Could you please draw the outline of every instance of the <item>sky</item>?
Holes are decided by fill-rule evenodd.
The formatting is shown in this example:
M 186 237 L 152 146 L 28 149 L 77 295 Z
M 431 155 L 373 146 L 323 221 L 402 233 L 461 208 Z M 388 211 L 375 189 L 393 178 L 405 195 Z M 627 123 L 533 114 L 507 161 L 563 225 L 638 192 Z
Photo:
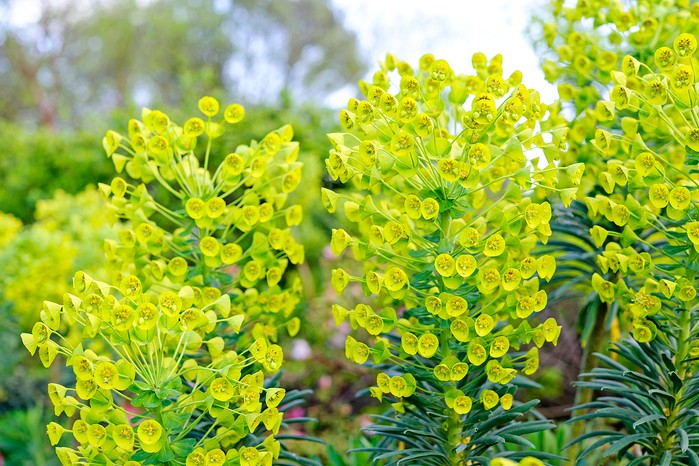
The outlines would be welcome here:
M 554 87 L 545 81 L 537 57 L 525 32 L 535 11 L 547 0 L 329 0 L 342 17 L 346 27 L 356 32 L 361 50 L 370 65 L 365 79 L 369 79 L 387 52 L 413 65 L 417 64 L 420 56 L 426 53 L 433 53 L 435 57 L 446 59 L 457 74 L 472 72 L 471 57 L 475 52 L 483 52 L 489 58 L 499 53 L 503 54 L 503 65 L 505 77 L 515 70 L 523 71 L 525 85 L 539 91 L 543 102 L 553 101 L 558 95 Z M 40 2 L 35 0 L 15 0 L 10 23 L 19 24 L 34 21 L 40 12 Z M 342 108 L 350 97 L 357 96 L 356 85 L 347 87 L 329 96 L 326 102 L 331 107 Z M 79 2 L 88 3 L 95 0 L 47 0 L 54 3 L 69 2 Z M 140 0 L 146 3 L 150 0 Z
M 499 53 L 503 53 L 503 67 L 505 76 L 518 69 L 524 74 L 524 84 L 539 91 L 543 102 L 553 101 L 558 95 L 554 87 L 545 81 L 530 40 L 525 33 L 531 17 L 543 0 L 329 0 L 344 16 L 345 25 L 356 32 L 363 52 L 370 60 L 371 68 L 366 78 L 370 78 L 388 51 L 411 64 L 416 64 L 420 56 L 426 53 L 433 53 L 435 57 L 446 59 L 457 74 L 472 72 L 471 57 L 475 52 L 483 52 L 489 58 Z M 352 94 L 346 89 L 332 97 L 331 104 L 335 105 L 335 99 L 342 105 Z

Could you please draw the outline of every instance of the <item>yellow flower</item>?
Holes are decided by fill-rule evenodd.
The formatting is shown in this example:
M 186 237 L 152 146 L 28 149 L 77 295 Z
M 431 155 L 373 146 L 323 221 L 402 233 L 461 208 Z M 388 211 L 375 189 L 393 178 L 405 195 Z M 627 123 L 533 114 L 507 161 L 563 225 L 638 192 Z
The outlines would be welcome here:
M 199 110 L 206 116 L 211 117 L 217 114 L 219 110 L 219 102 L 214 98 L 209 96 L 205 96 L 200 99 L 198 103 Z
M 449 277 L 453 276 L 456 270 L 456 262 L 450 254 L 446 253 L 442 253 L 436 257 L 434 262 L 435 268 L 438 274 L 444 277 Z
M 669 203 L 674 209 L 681 210 L 686 210 L 689 206 L 691 202 L 691 193 L 686 187 L 682 186 L 677 186 L 670 191 L 669 196 Z
M 694 83 L 694 74 L 691 67 L 687 65 L 681 64 L 675 67 L 672 74 L 671 80 L 671 84 L 673 88 L 677 91 L 685 91 L 689 89 Z
M 396 266 L 391 266 L 386 270 L 384 278 L 384 286 L 390 291 L 394 292 L 400 290 L 408 284 L 408 277 L 406 273 L 400 268 Z
M 473 274 L 473 273 L 477 267 L 477 263 L 476 259 L 472 256 L 467 254 L 462 254 L 456 258 L 455 265 L 456 270 L 457 274 L 464 278 L 468 277 Z
M 478 245 L 480 239 L 480 235 L 476 228 L 468 227 L 461 231 L 458 237 L 459 242 L 463 247 L 468 248 L 472 248 Z
M 691 57 L 696 50 L 697 46 L 697 40 L 694 35 L 687 33 L 682 33 L 676 37 L 673 43 L 673 47 L 675 52 L 681 57 Z
M 114 427 L 112 431 L 112 438 L 118 447 L 128 452 L 132 450 L 134 443 L 135 438 L 134 434 L 133 429 L 129 424 L 121 424 Z
M 431 358 L 436 352 L 439 348 L 439 340 L 434 334 L 430 333 L 425 333 L 419 337 L 418 342 L 418 352 L 422 357 L 427 358 Z
M 506 245 L 503 237 L 499 233 L 495 233 L 488 237 L 485 243 L 484 255 L 488 257 L 496 257 L 501 255 L 505 250 Z
M 493 408 L 498 405 L 499 400 L 499 396 L 496 392 L 492 390 L 486 389 L 481 392 L 480 396 L 480 400 L 483 404 L 485 409 L 489 410 Z
M 654 60 L 657 66 L 662 70 L 667 70 L 672 68 L 676 62 L 677 58 L 676 54 L 673 50 L 666 46 L 662 46 L 654 52 Z
M 471 164 L 478 170 L 482 170 L 488 167 L 490 163 L 491 159 L 491 153 L 489 148 L 487 145 L 480 143 L 476 143 L 471 146 L 468 153 L 468 159 Z
M 210 383 L 209 387 L 209 391 L 213 397 L 215 399 L 219 401 L 226 401 L 230 400 L 233 396 L 235 392 L 234 387 L 230 381 L 225 377 L 220 377 L 215 379 Z
M 453 408 L 456 413 L 461 415 L 466 414 L 471 411 L 472 405 L 472 400 L 467 396 L 463 395 L 455 398 Z
M 225 109 L 224 113 L 224 117 L 225 121 L 231 124 L 239 123 L 243 119 L 245 114 L 245 110 L 243 106 L 235 103 L 230 105 Z
M 459 319 L 453 319 L 450 325 L 450 330 L 455 339 L 461 342 L 465 342 L 469 340 L 469 327 L 467 323 L 463 320 Z

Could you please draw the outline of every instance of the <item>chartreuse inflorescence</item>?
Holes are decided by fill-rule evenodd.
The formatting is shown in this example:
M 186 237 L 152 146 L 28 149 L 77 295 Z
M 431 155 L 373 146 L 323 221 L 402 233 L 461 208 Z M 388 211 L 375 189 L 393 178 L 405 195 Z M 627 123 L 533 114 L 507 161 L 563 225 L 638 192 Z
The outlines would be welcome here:
M 300 322 L 293 314 L 301 290 L 299 282 L 283 279 L 288 264 L 303 261 L 303 248 L 291 237 L 290 226 L 299 224 L 302 215 L 298 206 L 285 206 L 287 195 L 299 185 L 301 169 L 291 127 L 283 127 L 226 155 L 218 166 L 210 167 L 214 140 L 243 118 L 244 108 L 233 103 L 219 116 L 219 102 L 206 96 L 198 104 L 206 119 L 192 117 L 181 128 L 158 110 L 143 110 L 143 121 L 131 120 L 127 137 L 110 130 L 103 143 L 116 168 L 142 184 L 132 184 L 120 177 L 99 188 L 110 201 L 110 215 L 124 221 L 117 240 L 106 241 L 107 256 L 114 280 L 107 284 L 79 271 L 62 303 L 45 302 L 40 321 L 22 339 L 31 353 L 38 352 L 43 364 L 48 368 L 59 354 L 74 373 L 74 385 L 49 384 L 49 394 L 57 415 L 77 416 L 69 430 L 54 422 L 47 429 L 54 446 L 65 433 L 70 433 L 78 447 L 60 447 L 56 450 L 63 465 L 102 464 L 271 465 L 280 454 L 280 444 L 275 438 L 283 418 L 279 408 L 286 391 L 266 384 L 266 377 L 280 370 L 284 353 L 276 341 L 280 327 L 294 334 Z M 82 330 L 82 340 L 76 343 L 64 337 L 69 328 Z
M 348 249 L 364 265 L 359 276 L 339 268 L 332 271 L 332 285 L 340 295 L 347 286 L 360 286 L 370 300 L 347 309 L 337 304 L 331 309 L 338 324 L 348 320 L 355 332 L 346 339 L 346 357 L 359 364 L 372 364 L 381 368 L 371 392 L 378 400 L 390 401 L 395 415 L 382 418 L 391 426 L 376 452 L 379 458 L 405 464 L 467 464 L 468 459 L 484 461 L 495 441 L 490 435 L 533 406 L 513 403 L 516 375 L 533 375 L 539 364 L 538 349 L 547 342 L 556 344 L 561 328 L 553 318 L 537 319 L 548 302 L 540 281 L 551 279 L 556 267 L 554 256 L 533 254 L 535 244 L 548 241 L 552 208 L 544 197 L 557 192 L 567 205 L 574 196 L 584 168 L 581 164 L 563 167 L 554 163 L 565 144 L 565 128 L 559 128 L 557 112 L 540 103 L 538 93 L 521 84 L 521 72 L 504 79 L 500 55 L 489 61 L 480 53 L 473 56 L 474 74 L 455 74 L 447 62 L 425 54 L 416 69 L 389 54 L 371 83 L 359 83 L 365 100 L 351 99 L 339 118 L 345 132 L 328 135 L 333 147 L 325 164 L 331 178 L 349 186 L 347 190 L 322 190 L 322 200 L 329 212 L 342 212 L 352 226 L 351 230 L 333 229 L 331 247 L 338 256 Z M 402 442 L 403 449 L 395 449 L 392 438 Z M 382 436 L 381 424 L 370 428 Z M 541 154 L 539 164 L 533 158 Z
M 613 303 L 622 309 L 633 339 L 616 346 L 613 351 L 623 357 L 622 363 L 601 357 L 611 367 L 584 374 L 586 387 L 609 391 L 615 395 L 580 407 L 601 408 L 578 419 L 609 418 L 622 423 L 633 435 L 606 431 L 592 432 L 585 437 L 600 437 L 593 446 L 610 443 L 609 452 L 654 464 L 699 464 L 699 424 L 696 419 L 698 380 L 695 375 L 699 353 L 699 315 L 696 296 L 699 250 L 699 181 L 696 166 L 699 161 L 699 100 L 695 80 L 697 39 L 693 34 L 682 32 L 643 61 L 625 55 L 620 69 L 611 73 L 613 87 L 609 100 L 602 103 L 610 112 L 609 119 L 620 120 L 615 130 L 598 129 L 593 143 L 605 161 L 599 165 L 598 181 L 603 192 L 586 199 L 588 212 L 599 223 L 591 228 L 590 234 L 597 247 L 603 248 L 596 260 L 602 272 L 591 277 L 592 286 L 603 302 Z M 640 453 L 631 456 L 629 449 L 636 444 Z

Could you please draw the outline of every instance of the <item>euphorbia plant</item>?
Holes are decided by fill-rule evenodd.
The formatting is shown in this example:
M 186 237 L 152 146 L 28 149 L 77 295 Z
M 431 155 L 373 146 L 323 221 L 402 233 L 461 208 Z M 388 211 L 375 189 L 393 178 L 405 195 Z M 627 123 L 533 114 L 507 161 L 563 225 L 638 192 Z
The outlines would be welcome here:
M 512 399 L 521 378 L 534 373 L 539 365 L 538 348 L 547 342 L 555 344 L 561 329 L 553 318 L 537 319 L 548 300 L 540 282 L 552 278 L 556 263 L 551 255 L 532 256 L 534 246 L 550 237 L 551 206 L 544 196 L 559 192 L 566 204 L 571 202 L 584 169 L 581 164 L 565 167 L 555 164 L 566 133 L 555 110 L 540 103 L 538 93 L 522 85 L 519 71 L 503 79 L 500 55 L 489 61 L 480 53 L 473 56 L 473 75 L 455 74 L 447 62 L 426 54 L 415 69 L 389 55 L 371 83 L 359 83 L 366 100 L 351 99 L 339 118 L 346 132 L 328 135 L 333 146 L 325 165 L 332 179 L 352 186 L 343 191 L 323 190 L 323 202 L 330 212 L 342 211 L 352 225 L 351 234 L 343 229 L 333 229 L 331 247 L 338 256 L 348 248 L 364 268 L 358 275 L 339 268 L 332 271 L 332 284 L 340 295 L 347 286 L 361 286 L 369 300 L 350 309 L 335 304 L 332 311 L 338 324 L 348 319 L 355 332 L 346 339 L 346 356 L 358 364 L 373 364 L 380 370 L 371 394 L 392 406 L 369 430 L 382 437 L 372 453 L 387 464 L 460 465 L 485 462 L 509 442 L 514 449 L 528 446 L 520 435 L 550 427 L 546 421 L 513 422 L 532 410 L 537 401 L 520 404 Z M 504 455 L 516 459 L 527 455 L 514 450 Z
M 599 178 L 605 192 L 587 200 L 591 215 L 601 220 L 590 230 L 596 245 L 604 248 L 597 259 L 604 272 L 615 277 L 614 282 L 598 274 L 592 276 L 592 286 L 603 301 L 618 304 L 633 338 L 615 345 L 612 351 L 619 361 L 599 355 L 606 366 L 583 375 L 583 386 L 608 392 L 612 395 L 578 407 L 597 409 L 576 419 L 581 420 L 601 418 L 621 423 L 627 432 L 594 431 L 579 439 L 597 438 L 583 454 L 608 443 L 606 456 L 614 454 L 630 459 L 632 464 L 699 464 L 699 425 L 696 416 L 699 406 L 697 369 L 699 322 L 696 294 L 699 248 L 699 210 L 696 205 L 698 180 L 695 167 L 699 160 L 699 122 L 695 79 L 697 39 L 690 33 L 681 33 L 671 42 L 658 48 L 651 59 L 640 61 L 630 56 L 623 57 L 621 70 L 612 72 L 612 101 L 603 104 L 611 110 L 611 118 L 624 118 L 621 132 L 598 129 L 594 144 L 607 160 L 600 169 Z M 603 226 L 606 219 L 622 231 L 611 231 Z
M 105 242 L 112 282 L 95 280 L 82 271 L 74 275 L 73 290 L 59 303 L 45 302 L 40 321 L 22 339 L 31 353 L 38 352 L 45 367 L 60 361 L 71 367 L 77 382 L 65 386 L 54 382 L 48 386 L 56 414 L 79 415 L 69 430 L 78 447 L 60 447 L 56 450 L 63 465 L 104 464 L 271 465 L 280 455 L 281 444 L 275 438 L 283 419 L 279 403 L 291 401 L 269 378 L 280 370 L 284 354 L 277 342 L 278 330 L 285 326 L 292 335 L 298 330 L 299 318 L 292 316 L 300 293 L 300 282 L 284 277 L 288 264 L 303 261 L 303 248 L 292 237 L 290 227 L 301 222 L 300 207 L 286 205 L 287 194 L 298 186 L 301 174 L 297 143 L 293 143 L 291 127 L 283 127 L 230 152 L 217 167 L 209 165 L 217 138 L 243 118 L 244 108 L 234 103 L 219 114 L 219 102 L 208 96 L 198 102 L 205 119 L 193 116 L 180 127 L 158 110 L 143 110 L 143 121 L 130 120 L 127 137 L 110 130 L 103 143 L 116 168 L 141 184 L 131 184 L 121 177 L 99 187 L 109 200 L 111 216 L 123 220 L 118 239 Z M 54 445 L 65 433 L 62 426 L 52 422 L 47 429 Z M 70 328 L 83 331 L 78 341 L 67 335 Z M 157 186 L 156 198 L 149 193 Z

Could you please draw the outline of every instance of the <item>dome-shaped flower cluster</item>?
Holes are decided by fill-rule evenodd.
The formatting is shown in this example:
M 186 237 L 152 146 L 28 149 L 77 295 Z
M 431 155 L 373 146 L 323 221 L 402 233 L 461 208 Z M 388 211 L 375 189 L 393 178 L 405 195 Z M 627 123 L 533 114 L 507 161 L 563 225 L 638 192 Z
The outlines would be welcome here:
M 554 256 L 534 254 L 533 247 L 550 236 L 551 205 L 543 196 L 558 192 L 567 204 L 572 200 L 584 169 L 581 164 L 563 167 L 554 163 L 565 144 L 565 130 L 559 129 L 557 111 L 540 103 L 538 93 L 522 84 L 520 72 L 503 78 L 500 55 L 488 61 L 482 53 L 473 56 L 474 73 L 457 75 L 446 61 L 425 54 L 416 68 L 389 55 L 371 83 L 360 83 L 364 100 L 351 99 L 339 117 L 345 132 L 329 135 L 333 147 L 325 163 L 332 179 L 348 185 L 346 189 L 323 190 L 323 203 L 330 212 L 343 213 L 352 226 L 333 230 L 331 248 L 338 256 L 348 249 L 364 269 L 360 276 L 339 268 L 332 271 L 332 284 L 339 295 L 349 286 L 359 286 L 370 299 L 350 309 L 334 304 L 333 311 L 337 324 L 348 320 L 355 332 L 346 339 L 346 356 L 359 364 L 370 363 L 382 367 L 372 392 L 378 398 L 390 397 L 396 410 L 409 409 L 413 394 L 435 393 L 457 418 L 470 412 L 512 408 L 514 387 L 510 383 L 517 374 L 532 374 L 538 367 L 538 348 L 547 342 L 555 344 L 561 329 L 553 318 L 537 319 L 548 302 L 540 281 L 551 279 L 556 267 Z M 468 428 L 466 420 L 458 428 Z

